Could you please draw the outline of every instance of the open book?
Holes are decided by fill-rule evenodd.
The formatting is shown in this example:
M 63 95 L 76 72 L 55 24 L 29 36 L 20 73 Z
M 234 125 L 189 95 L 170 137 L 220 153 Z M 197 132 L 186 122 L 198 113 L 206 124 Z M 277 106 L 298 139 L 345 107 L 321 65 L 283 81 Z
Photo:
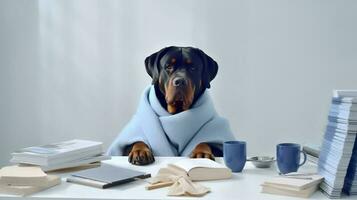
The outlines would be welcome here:
M 180 160 L 167 166 L 173 168 L 184 171 L 190 178 L 190 179 L 194 181 L 208 180 L 229 179 L 232 175 L 232 174 L 231 170 L 224 165 L 206 158 L 198 158 L 192 159 L 188 158 L 184 158 Z
M 175 163 L 168 164 L 168 166 L 160 169 L 155 177 L 150 180 L 150 185 L 146 186 L 146 190 L 150 190 L 170 186 L 169 190 L 168 195 L 173 196 L 179 196 L 183 195 L 194 196 L 203 196 L 211 190 L 209 188 L 205 187 L 199 183 L 193 181 L 211 180 L 226 179 L 230 178 L 232 174 L 231 170 L 224 165 L 218 163 L 209 159 L 203 158 L 202 159 L 198 158 L 193 159 L 187 158 L 183 158 Z

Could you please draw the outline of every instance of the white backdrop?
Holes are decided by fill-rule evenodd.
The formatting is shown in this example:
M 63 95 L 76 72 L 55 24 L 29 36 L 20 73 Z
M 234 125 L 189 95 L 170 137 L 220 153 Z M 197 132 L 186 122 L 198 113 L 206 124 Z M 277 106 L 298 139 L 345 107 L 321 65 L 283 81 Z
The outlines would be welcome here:
M 165 46 L 174 45 L 199 47 L 216 60 L 220 66 L 218 76 L 212 83 L 211 91 L 216 107 L 220 114 L 228 118 L 238 139 L 247 141 L 249 155 L 275 154 L 275 144 L 282 142 L 290 142 L 320 144 L 333 88 L 357 89 L 357 11 L 357 1 L 311 0 L 239 0 L 225 1 L 191 0 L 171 1 L 159 0 L 95 1 L 91 0 L 53 1 L 1 0 L 0 6 L 0 164 L 6 164 L 13 150 L 26 146 L 77 138 L 103 141 L 107 147 L 135 112 L 140 93 L 150 82 L 143 65 L 145 57 Z

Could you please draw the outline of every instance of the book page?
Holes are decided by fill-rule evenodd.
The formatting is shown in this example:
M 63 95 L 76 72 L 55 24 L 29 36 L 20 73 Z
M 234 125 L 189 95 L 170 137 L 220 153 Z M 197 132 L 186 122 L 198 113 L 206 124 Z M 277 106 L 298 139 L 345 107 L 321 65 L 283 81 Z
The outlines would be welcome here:
M 183 169 L 187 172 L 194 168 L 226 168 L 226 166 L 206 158 L 196 158 L 192 159 L 188 158 L 184 158 L 172 164 L 179 167 Z

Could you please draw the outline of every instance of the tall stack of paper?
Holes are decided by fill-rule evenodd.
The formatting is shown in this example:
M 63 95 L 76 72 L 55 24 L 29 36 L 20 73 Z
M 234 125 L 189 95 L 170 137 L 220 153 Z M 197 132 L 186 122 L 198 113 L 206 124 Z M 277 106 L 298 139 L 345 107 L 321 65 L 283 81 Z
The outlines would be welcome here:
M 80 140 L 76 139 L 67 141 L 39 146 L 28 147 L 16 151 L 12 153 L 12 157 L 11 162 L 13 163 L 28 164 L 40 166 L 42 170 L 47 171 L 51 171 L 53 170 L 79 166 L 104 160 L 111 158 L 103 154 L 102 142 L 91 141 L 87 140 Z
M 357 127 L 357 91 L 335 91 L 335 92 L 330 109 L 328 119 L 328 124 L 326 128 L 319 159 L 318 166 L 319 174 L 325 177 L 324 181 L 320 186 L 323 191 L 331 198 L 340 198 L 344 184 L 346 174 L 352 155 L 353 147 L 356 139 Z

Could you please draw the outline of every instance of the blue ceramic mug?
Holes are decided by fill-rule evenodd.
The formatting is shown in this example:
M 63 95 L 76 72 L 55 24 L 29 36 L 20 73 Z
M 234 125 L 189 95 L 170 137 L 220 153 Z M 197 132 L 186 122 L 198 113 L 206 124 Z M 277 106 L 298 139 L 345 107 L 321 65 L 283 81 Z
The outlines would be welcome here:
M 301 148 L 299 144 L 291 143 L 282 143 L 277 145 L 276 149 L 277 153 L 277 164 L 280 172 L 284 174 L 292 172 L 297 172 L 298 168 L 303 165 L 306 161 L 306 153 L 300 150 Z M 304 162 L 300 163 L 300 154 L 303 153 L 304 157 L 303 161 Z
M 241 172 L 243 169 L 245 165 L 246 161 L 246 142 L 240 141 L 227 141 L 223 143 L 223 153 L 224 159 L 226 166 L 230 168 L 233 172 Z

